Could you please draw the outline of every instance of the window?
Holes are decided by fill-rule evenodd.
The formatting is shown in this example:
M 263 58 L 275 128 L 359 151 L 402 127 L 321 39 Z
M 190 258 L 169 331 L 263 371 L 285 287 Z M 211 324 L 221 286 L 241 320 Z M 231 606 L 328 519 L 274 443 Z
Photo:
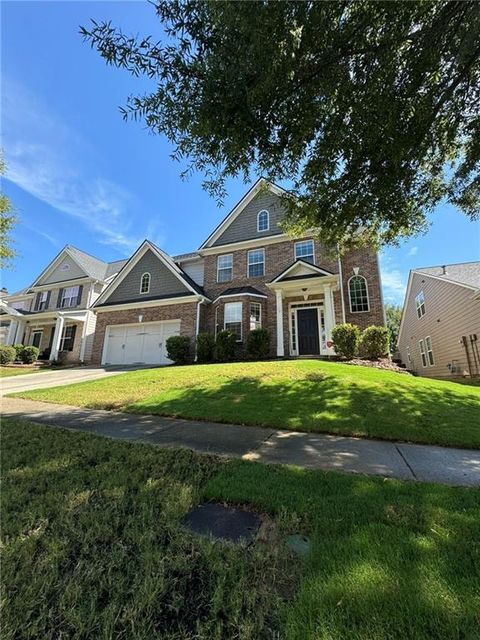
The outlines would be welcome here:
M 140 291 L 141 294 L 148 293 L 150 289 L 150 273 L 144 273 L 141 278 L 141 282 Z
M 60 351 L 72 351 L 74 343 L 76 330 L 76 326 L 72 325 L 64 328 L 61 340 L 60 347 Z
M 424 316 L 425 314 L 425 300 L 423 291 L 421 291 L 415 298 L 415 302 L 418 319 Z
M 224 329 L 233 332 L 236 336 L 237 343 L 238 342 L 242 341 L 242 302 L 234 302 L 230 303 L 226 303 L 224 307 Z
M 233 276 L 233 254 L 227 254 L 218 256 L 217 261 L 217 282 L 226 282 L 232 280 Z
M 73 287 L 69 287 L 62 290 L 61 295 L 61 308 L 68 307 L 76 307 L 79 301 L 79 296 L 80 286 L 75 286 Z
M 269 213 L 267 210 L 263 210 L 258 213 L 257 220 L 257 231 L 259 232 L 268 231 L 269 229 Z
M 419 343 L 421 356 L 423 368 L 427 366 L 427 360 L 425 351 L 425 347 L 424 340 L 420 340 Z
M 434 366 L 434 361 L 432 345 L 431 338 L 432 337 L 428 336 L 425 339 L 427 354 L 428 362 L 430 366 Z
M 50 293 L 49 291 L 42 291 L 37 294 L 37 296 L 35 304 L 35 310 L 37 311 L 41 311 L 47 309 L 49 301 Z M 20 308 L 24 308 L 22 302 L 22 307 Z
M 367 285 L 366 279 L 360 275 L 356 275 L 351 277 L 348 284 L 349 288 L 350 308 L 352 313 L 365 312 L 369 311 L 369 305 Z
M 308 240 L 295 243 L 295 260 L 301 259 L 302 260 L 314 264 L 314 244 L 313 240 Z
M 261 304 L 256 302 L 250 304 L 250 330 L 253 330 L 261 328 Z
M 263 248 L 261 249 L 252 250 L 248 252 L 248 277 L 260 277 L 264 275 L 265 269 L 265 251 Z

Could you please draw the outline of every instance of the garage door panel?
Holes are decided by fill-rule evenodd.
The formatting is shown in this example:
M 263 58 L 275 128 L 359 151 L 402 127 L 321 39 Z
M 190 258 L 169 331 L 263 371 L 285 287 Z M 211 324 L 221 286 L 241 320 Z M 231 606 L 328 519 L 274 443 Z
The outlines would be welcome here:
M 171 362 L 166 355 L 166 341 L 171 335 L 180 335 L 180 321 L 167 321 L 163 322 L 129 325 L 121 325 L 110 328 L 107 333 L 108 341 L 106 348 L 105 364 L 167 364 Z

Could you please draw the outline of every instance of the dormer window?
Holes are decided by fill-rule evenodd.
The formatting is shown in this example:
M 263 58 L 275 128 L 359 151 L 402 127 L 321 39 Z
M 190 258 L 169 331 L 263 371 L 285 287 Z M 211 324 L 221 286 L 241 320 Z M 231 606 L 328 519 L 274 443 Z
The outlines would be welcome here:
M 150 273 L 147 272 L 142 275 L 141 280 L 140 293 L 142 294 L 149 293 L 150 289 L 150 282 L 151 276 L 150 278 Z
M 260 232 L 268 231 L 269 229 L 269 212 L 266 210 L 262 210 L 258 213 L 257 220 L 257 231 Z

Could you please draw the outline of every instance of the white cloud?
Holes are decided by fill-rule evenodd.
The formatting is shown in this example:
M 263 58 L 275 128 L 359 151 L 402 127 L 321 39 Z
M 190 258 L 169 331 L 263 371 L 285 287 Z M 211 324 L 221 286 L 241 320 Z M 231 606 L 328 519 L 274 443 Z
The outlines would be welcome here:
M 134 198 L 125 189 L 102 176 L 97 175 L 88 167 L 94 167 L 93 151 L 88 143 L 57 118 L 33 96 L 17 85 L 6 81 L 3 115 L 4 140 L 7 168 L 7 179 L 35 197 L 62 212 L 76 219 L 89 228 L 98 241 L 115 248 L 125 255 L 129 254 L 144 240 L 144 235 L 138 234 L 138 225 L 134 226 L 130 213 L 134 207 Z M 164 242 L 151 224 L 149 230 L 155 235 L 152 239 L 158 243 Z M 75 243 L 73 237 L 69 242 Z
M 403 304 L 406 288 L 406 279 L 400 270 L 385 253 L 380 253 L 380 263 L 381 275 L 384 297 L 385 302 L 397 304 Z
M 407 257 L 411 257 L 417 254 L 418 250 L 418 246 L 412 246 L 409 250 L 407 254 Z

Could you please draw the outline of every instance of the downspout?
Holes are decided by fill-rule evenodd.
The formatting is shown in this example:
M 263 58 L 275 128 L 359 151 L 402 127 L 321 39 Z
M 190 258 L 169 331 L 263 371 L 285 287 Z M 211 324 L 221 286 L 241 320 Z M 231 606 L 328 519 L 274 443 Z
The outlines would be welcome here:
M 199 334 L 200 330 L 200 309 L 201 305 L 206 301 L 202 298 L 198 300 L 197 304 L 196 325 L 196 331 L 195 338 L 197 338 Z M 195 360 L 196 362 L 198 358 L 197 347 L 197 340 L 195 340 Z
M 340 280 L 341 303 L 342 309 L 342 321 L 345 325 L 346 320 L 345 305 L 344 295 L 343 280 L 343 272 L 340 253 L 339 249 L 339 245 L 337 243 L 338 264 Z

